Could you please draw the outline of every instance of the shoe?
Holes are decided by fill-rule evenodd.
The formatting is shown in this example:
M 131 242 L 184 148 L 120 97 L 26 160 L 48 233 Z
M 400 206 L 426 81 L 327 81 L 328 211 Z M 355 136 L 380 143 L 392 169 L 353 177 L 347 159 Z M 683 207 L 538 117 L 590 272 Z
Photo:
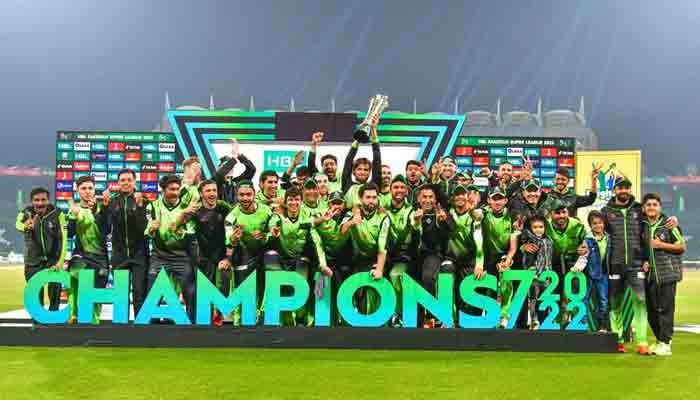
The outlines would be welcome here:
M 436 323 L 435 319 L 429 318 L 431 319 L 428 319 L 424 322 L 423 327 L 425 329 L 431 329 L 435 328 Z
M 77 317 L 73 316 L 71 316 L 67 322 L 67 324 L 72 325 L 77 324 Z
M 215 312 L 213 316 L 212 321 L 213 325 L 217 327 L 221 327 L 223 324 L 223 318 L 221 314 L 217 312 Z
M 539 330 L 540 326 L 540 322 L 535 320 L 531 323 L 530 328 L 532 330 Z
M 647 345 L 639 345 L 636 352 L 641 355 L 653 355 Z
M 501 317 L 500 321 L 499 322 L 496 327 L 498 329 L 503 329 L 507 328 L 509 320 L 507 317 Z
M 398 314 L 394 314 L 391 318 L 390 322 L 390 326 L 392 327 L 399 328 L 403 326 L 403 322 L 401 319 Z
M 670 345 L 662 342 L 658 342 L 655 347 L 653 351 L 654 356 L 655 355 L 662 356 L 671 356 L 672 354 Z
M 625 353 L 625 347 L 624 343 L 618 343 L 617 346 L 617 351 L 620 353 Z

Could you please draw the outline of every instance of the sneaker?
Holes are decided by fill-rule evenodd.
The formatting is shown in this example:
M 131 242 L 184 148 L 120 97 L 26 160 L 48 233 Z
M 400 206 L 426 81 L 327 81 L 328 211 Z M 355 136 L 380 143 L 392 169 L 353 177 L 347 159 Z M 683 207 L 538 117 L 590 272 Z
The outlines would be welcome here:
M 540 326 L 540 322 L 536 320 L 531 323 L 530 328 L 532 330 L 539 330 Z
M 625 353 L 625 347 L 624 343 L 618 343 L 617 346 L 617 352 L 621 353 Z
M 670 345 L 662 342 L 658 342 L 655 347 L 653 351 L 653 354 L 660 356 L 671 356 L 672 354 Z
M 639 345 L 636 352 L 641 355 L 652 355 L 652 354 L 648 346 L 646 345 Z
M 67 324 L 72 325 L 77 324 L 77 317 L 73 316 L 71 316 L 67 322 Z
M 398 314 L 394 314 L 391 318 L 390 322 L 390 326 L 392 327 L 399 328 L 403 326 L 403 323 L 401 319 Z
M 431 329 L 435 328 L 436 323 L 435 319 L 429 318 L 431 319 L 428 319 L 424 322 L 423 327 L 425 329 Z
M 221 314 L 217 312 L 215 312 L 213 316 L 212 321 L 213 325 L 217 327 L 221 327 L 223 324 L 223 318 Z
M 498 329 L 503 329 L 507 328 L 509 320 L 507 317 L 501 317 L 500 321 L 499 322 L 496 327 Z

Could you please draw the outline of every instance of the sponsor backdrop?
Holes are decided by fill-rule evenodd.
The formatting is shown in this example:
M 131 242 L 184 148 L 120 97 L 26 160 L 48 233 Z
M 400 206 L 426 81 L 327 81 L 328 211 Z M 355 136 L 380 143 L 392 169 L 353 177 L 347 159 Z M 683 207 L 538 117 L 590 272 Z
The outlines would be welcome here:
M 524 157 L 529 157 L 533 164 L 533 176 L 541 181 L 542 186 L 549 191 L 554 185 L 553 179 L 557 168 L 562 166 L 569 167 L 573 185 L 575 158 L 575 139 L 569 138 L 504 137 L 499 136 L 472 136 L 468 137 L 460 137 L 453 149 L 452 154 L 460 171 L 468 171 L 478 175 L 482 168 L 487 167 L 495 171 L 502 162 L 509 161 L 513 166 L 515 171 L 519 171 L 524 163 Z M 487 186 L 488 182 L 485 178 L 476 178 L 475 183 L 481 186 Z
M 97 192 L 100 193 L 107 188 L 113 191 L 117 188 L 118 171 L 124 168 L 129 168 L 135 170 L 137 180 L 136 189 L 151 199 L 156 199 L 159 190 L 158 181 L 162 175 L 179 172 L 182 157 L 177 150 L 175 138 L 172 133 L 143 132 L 81 132 L 59 131 L 57 135 L 56 152 L 55 196 L 58 207 L 68 209 L 68 199 L 78 199 L 75 183 L 81 176 L 92 175 L 95 179 Z

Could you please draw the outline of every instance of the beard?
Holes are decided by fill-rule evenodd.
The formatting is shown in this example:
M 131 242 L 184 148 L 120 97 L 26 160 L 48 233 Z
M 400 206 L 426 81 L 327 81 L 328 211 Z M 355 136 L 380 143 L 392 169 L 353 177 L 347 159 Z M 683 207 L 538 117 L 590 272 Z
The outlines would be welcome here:
M 376 206 L 374 203 L 370 203 L 368 204 L 363 204 L 363 210 L 367 213 L 371 213 L 375 211 L 377 207 Z

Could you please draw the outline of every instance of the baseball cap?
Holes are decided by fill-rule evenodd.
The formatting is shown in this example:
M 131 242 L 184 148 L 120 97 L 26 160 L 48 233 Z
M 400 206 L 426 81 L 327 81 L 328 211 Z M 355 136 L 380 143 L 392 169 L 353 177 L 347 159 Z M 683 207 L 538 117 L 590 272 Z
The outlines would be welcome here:
M 318 185 L 314 179 L 310 178 L 304 182 L 303 188 L 317 188 L 318 186 Z
M 623 186 L 627 186 L 631 187 L 632 183 L 630 179 L 623 175 L 616 177 L 614 183 L 614 187 Z
M 540 182 L 535 179 L 531 179 L 524 184 L 523 188 L 526 189 L 532 188 L 539 189 L 541 188 Z
M 504 197 L 504 198 L 507 197 L 505 192 L 501 187 L 497 186 L 490 192 L 489 197 L 489 198 L 493 198 L 497 196 Z
M 567 208 L 567 204 L 562 201 L 559 199 L 555 199 L 551 204 L 549 208 L 549 210 L 553 212 L 556 211 Z
M 407 185 L 408 184 L 407 180 L 403 174 L 399 174 L 394 176 L 391 182 L 392 184 L 396 182 L 401 182 Z
M 331 193 L 328 195 L 328 203 L 339 202 L 343 202 L 345 201 L 341 192 L 340 191 L 336 191 Z

